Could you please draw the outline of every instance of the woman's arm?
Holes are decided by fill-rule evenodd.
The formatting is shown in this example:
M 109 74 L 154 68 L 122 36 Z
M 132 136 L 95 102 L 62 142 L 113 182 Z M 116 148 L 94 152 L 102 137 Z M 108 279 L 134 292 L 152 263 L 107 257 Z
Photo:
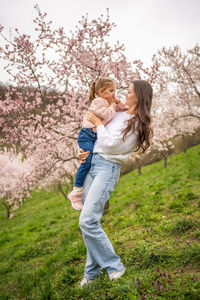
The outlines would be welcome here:
M 77 154 L 80 161 L 80 164 L 84 163 L 86 160 L 90 153 L 90 151 L 83 152 L 85 151 L 84 150 L 80 148 L 78 148 Z
M 126 151 L 130 151 L 129 147 L 130 148 L 132 148 L 136 141 L 136 135 L 132 134 L 128 134 L 125 139 L 124 141 L 123 138 L 123 134 L 122 132 L 123 128 L 118 131 L 111 134 L 109 134 L 106 128 L 102 123 L 100 118 L 96 117 L 92 112 L 88 112 L 87 115 L 87 119 L 95 125 L 97 129 L 97 137 L 98 143 L 100 143 L 102 151 L 107 154 L 117 154 L 126 153 Z
M 86 115 L 86 119 L 91 122 L 97 127 L 97 126 L 102 125 L 102 123 L 101 118 L 100 118 L 93 113 L 94 112 L 88 111 Z

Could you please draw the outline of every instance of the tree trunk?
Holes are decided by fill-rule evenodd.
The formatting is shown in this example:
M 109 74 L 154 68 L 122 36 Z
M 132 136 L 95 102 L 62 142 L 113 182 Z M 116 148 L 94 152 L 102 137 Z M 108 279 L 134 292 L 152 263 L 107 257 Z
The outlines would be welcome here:
M 142 175 L 141 169 L 141 165 L 139 168 L 138 166 L 138 174 L 141 175 Z
M 63 190 L 62 187 L 63 186 L 59 183 L 57 186 L 59 192 L 63 195 L 65 200 L 67 200 L 67 196 Z
M 182 139 L 183 149 L 184 153 L 187 153 L 187 143 L 185 138 L 183 135 Z
M 2 201 L 2 203 L 6 208 L 7 212 L 7 216 L 9 219 L 10 215 L 10 208 L 8 204 L 6 202 Z
M 167 166 L 167 157 L 164 157 L 164 168 L 168 167 Z
M 103 215 L 104 215 L 108 212 L 109 208 L 109 200 L 108 200 L 105 205 L 104 208 Z

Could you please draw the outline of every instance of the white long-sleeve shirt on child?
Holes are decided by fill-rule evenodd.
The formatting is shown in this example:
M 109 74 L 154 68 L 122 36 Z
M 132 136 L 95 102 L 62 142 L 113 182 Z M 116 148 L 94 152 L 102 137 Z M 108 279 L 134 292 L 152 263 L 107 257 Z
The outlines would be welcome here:
M 107 160 L 109 160 L 120 163 L 124 161 L 133 154 L 136 148 L 137 144 L 137 134 L 130 132 L 125 136 L 125 140 L 123 140 L 123 131 L 127 126 L 127 121 L 134 116 L 125 112 L 116 112 L 113 118 L 106 126 L 106 127 L 102 124 L 97 127 L 97 139 L 94 145 L 93 153 L 97 153 Z
M 114 117 L 115 113 L 119 111 L 123 111 L 127 110 L 127 106 L 121 102 L 118 104 L 114 104 L 114 106 L 110 106 L 107 100 L 103 98 L 99 97 L 93 100 L 90 106 L 89 110 L 93 112 L 94 114 L 102 119 L 102 124 L 105 125 Z M 95 125 L 86 119 L 86 114 L 83 119 L 83 123 L 82 127 L 85 128 L 94 128 L 95 126 Z

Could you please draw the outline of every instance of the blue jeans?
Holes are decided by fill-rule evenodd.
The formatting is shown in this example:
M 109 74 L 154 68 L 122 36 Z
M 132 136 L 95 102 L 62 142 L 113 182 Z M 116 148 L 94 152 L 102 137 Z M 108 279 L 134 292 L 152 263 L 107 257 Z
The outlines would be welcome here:
M 87 174 L 91 166 L 91 162 L 93 153 L 94 144 L 97 138 L 97 135 L 92 129 L 88 128 L 82 128 L 78 136 L 78 142 L 79 148 L 83 149 L 86 153 L 86 151 L 90 151 L 90 153 L 86 160 L 86 162 L 81 164 L 76 174 L 74 185 L 74 186 L 83 187 L 84 181 Z
M 113 247 L 106 234 L 103 230 L 100 224 L 101 219 L 104 207 L 106 202 L 110 197 L 118 181 L 120 173 L 120 165 L 121 164 L 106 160 L 98 154 L 94 152 L 92 160 L 91 167 L 86 177 L 83 189 L 83 200 L 84 204 L 80 215 L 79 224 L 87 250 L 87 258 L 85 268 L 84 276 L 88 278 L 93 279 L 100 274 L 101 269 L 105 268 L 109 274 L 113 272 L 118 272 L 124 269 L 124 266 L 121 262 L 119 256 L 115 254 Z

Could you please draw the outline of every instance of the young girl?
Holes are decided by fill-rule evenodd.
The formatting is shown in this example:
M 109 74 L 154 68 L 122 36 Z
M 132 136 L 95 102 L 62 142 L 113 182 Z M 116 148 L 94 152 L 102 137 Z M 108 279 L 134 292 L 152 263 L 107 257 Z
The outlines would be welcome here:
M 89 98 L 90 102 L 90 106 L 89 110 L 94 113 L 102 119 L 102 124 L 106 125 L 113 117 L 116 111 L 123 111 L 127 110 L 127 106 L 118 100 L 120 99 L 115 98 L 115 85 L 114 81 L 108 78 L 99 78 L 96 82 L 94 81 L 90 86 L 90 93 Z M 92 155 L 93 153 L 94 144 L 97 138 L 96 130 L 94 124 L 90 122 L 84 116 L 83 122 L 83 126 L 78 136 L 78 143 L 79 147 L 85 151 L 90 151 L 89 155 L 85 162 L 81 164 L 76 174 L 73 190 L 68 194 L 68 198 L 71 202 L 72 206 L 75 210 L 82 210 L 82 193 L 84 181 L 87 174 L 91 166 Z

